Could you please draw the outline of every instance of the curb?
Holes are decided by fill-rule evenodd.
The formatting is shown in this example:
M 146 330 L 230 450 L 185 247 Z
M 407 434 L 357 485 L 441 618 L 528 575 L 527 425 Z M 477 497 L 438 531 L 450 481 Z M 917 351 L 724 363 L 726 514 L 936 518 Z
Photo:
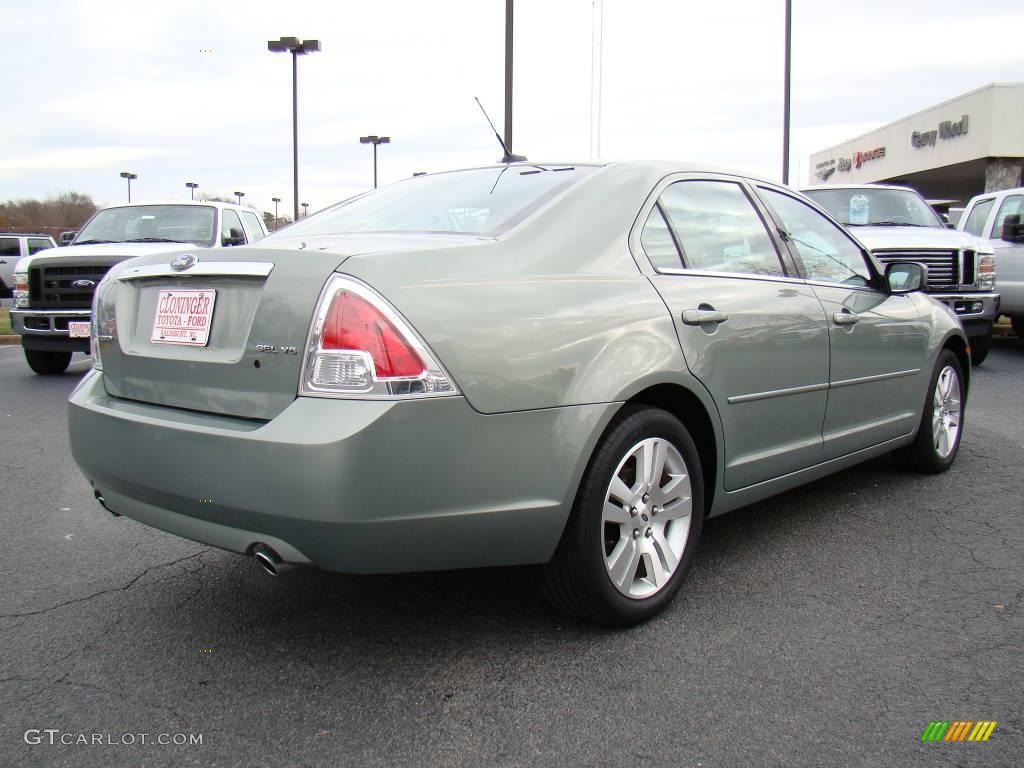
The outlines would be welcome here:
M 20 344 L 20 336 L 16 335 L 0 335 L 0 345 L 16 345 Z

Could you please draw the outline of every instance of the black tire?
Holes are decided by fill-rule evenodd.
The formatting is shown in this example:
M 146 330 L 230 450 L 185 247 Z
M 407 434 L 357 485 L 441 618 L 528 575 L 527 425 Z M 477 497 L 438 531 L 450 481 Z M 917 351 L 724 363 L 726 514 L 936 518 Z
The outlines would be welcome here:
M 25 356 L 28 364 L 35 373 L 42 375 L 55 375 L 64 373 L 70 364 L 73 353 L 69 351 L 57 351 L 24 349 Z
M 930 474 L 945 472 L 952 464 L 956 457 L 963 432 L 966 400 L 966 390 L 962 367 L 959 360 L 953 352 L 945 348 L 940 354 L 931 378 L 916 438 L 910 445 L 896 452 L 897 457 L 905 467 L 914 471 Z M 950 453 L 944 457 L 937 448 L 933 430 L 933 420 L 936 408 L 935 395 L 938 379 L 948 366 L 955 373 L 960 394 L 958 428 Z
M 1010 318 L 1011 325 L 1015 334 L 1020 338 L 1024 340 L 1024 315 L 1017 315 Z
M 676 595 L 694 558 L 701 534 L 704 515 L 704 490 L 700 458 L 693 440 L 681 422 L 664 410 L 643 406 L 625 406 L 605 430 L 585 471 L 564 533 L 552 560 L 541 569 L 540 578 L 544 594 L 556 607 L 580 619 L 611 626 L 628 626 L 648 620 L 666 608 Z M 691 508 L 688 531 L 675 569 L 660 588 L 648 597 L 629 597 L 615 586 L 606 566 L 607 528 L 602 513 L 613 476 L 639 442 L 658 437 L 671 444 L 682 458 L 690 483 Z
M 973 366 L 981 365 L 987 357 L 992 345 L 992 333 L 990 329 L 988 334 L 984 336 L 971 337 L 969 340 L 971 351 L 971 362 Z

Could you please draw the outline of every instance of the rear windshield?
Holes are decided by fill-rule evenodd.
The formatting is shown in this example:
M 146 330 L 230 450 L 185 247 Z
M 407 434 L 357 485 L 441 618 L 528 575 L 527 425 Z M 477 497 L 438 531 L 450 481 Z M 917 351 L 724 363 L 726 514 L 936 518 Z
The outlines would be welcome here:
M 945 227 L 931 207 L 916 193 L 908 190 L 861 188 L 837 188 L 833 189 L 808 190 L 804 193 L 845 225 L 860 226 L 874 225 L 893 226 Z
M 211 206 L 171 205 L 144 205 L 104 209 L 96 214 L 81 231 L 75 241 L 76 245 L 98 242 L 179 242 L 207 246 L 213 245 L 216 209 Z
M 548 201 L 595 170 L 596 166 L 548 166 L 516 164 L 500 168 L 486 168 L 414 177 L 337 204 L 282 230 L 281 237 L 367 232 L 400 232 L 463 233 L 488 236 L 498 235 L 522 221 Z

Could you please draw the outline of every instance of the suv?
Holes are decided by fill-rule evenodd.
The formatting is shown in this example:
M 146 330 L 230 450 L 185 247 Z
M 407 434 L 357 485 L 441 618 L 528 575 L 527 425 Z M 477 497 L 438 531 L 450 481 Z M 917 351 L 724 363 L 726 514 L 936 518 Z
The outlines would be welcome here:
M 50 235 L 33 234 L 0 233 L 0 298 L 10 298 L 13 291 L 15 267 L 17 262 L 22 258 L 57 246 L 53 239 Z
M 979 366 L 987 356 L 992 344 L 992 324 L 998 316 L 1000 298 L 995 289 L 995 261 L 991 244 L 950 228 L 915 190 L 899 186 L 867 184 L 863 185 L 829 185 L 806 188 L 801 191 L 820 205 L 851 230 L 884 266 L 894 262 L 915 262 L 924 264 L 928 270 L 926 292 L 949 307 L 959 318 L 970 340 L 972 364 Z
M 12 329 L 22 337 L 22 345 L 29 367 L 38 374 L 59 374 L 66 370 L 75 351 L 89 353 L 92 298 L 97 285 L 113 265 L 138 256 L 180 252 L 184 247 L 217 248 L 242 245 L 262 239 L 267 233 L 263 219 L 252 209 L 227 202 L 186 202 L 142 203 L 109 206 L 95 213 L 80 231 L 72 245 L 42 254 L 30 255 L 19 260 L 15 269 L 14 307 L 11 313 Z
M 1010 318 L 1014 331 L 1019 337 L 1024 338 L 1024 222 L 1024 187 L 979 195 L 971 199 L 958 223 L 958 229 L 971 235 L 988 240 L 995 254 L 1000 277 L 1000 312 Z

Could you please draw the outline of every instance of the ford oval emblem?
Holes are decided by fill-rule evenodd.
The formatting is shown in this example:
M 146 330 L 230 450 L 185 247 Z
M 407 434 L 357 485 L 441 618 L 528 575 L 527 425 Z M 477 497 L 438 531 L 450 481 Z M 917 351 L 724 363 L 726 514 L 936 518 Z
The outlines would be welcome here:
M 96 284 L 94 281 L 86 279 L 80 279 L 72 282 L 72 287 L 79 288 L 93 288 Z
M 198 262 L 198 257 L 194 254 L 184 254 L 174 258 L 170 263 L 171 270 L 180 271 L 184 271 L 190 268 Z

